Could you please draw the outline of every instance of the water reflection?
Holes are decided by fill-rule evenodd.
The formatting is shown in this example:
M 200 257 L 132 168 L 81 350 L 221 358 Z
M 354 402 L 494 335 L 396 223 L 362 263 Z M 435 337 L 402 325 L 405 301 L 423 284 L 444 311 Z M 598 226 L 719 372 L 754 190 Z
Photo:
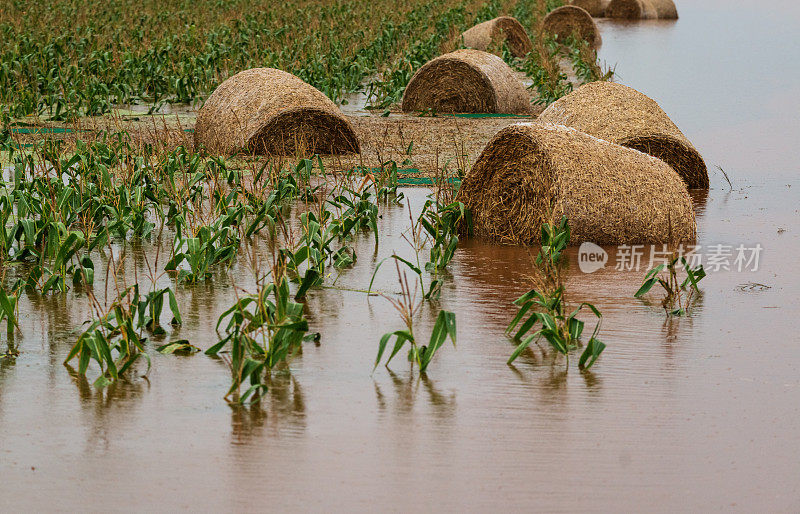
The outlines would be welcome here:
M 392 406 L 394 414 L 403 417 L 413 412 L 416 404 L 421 396 L 425 399 L 426 404 L 430 406 L 433 414 L 440 419 L 451 418 L 456 410 L 456 395 L 455 390 L 447 394 L 440 391 L 426 373 L 418 373 L 410 372 L 407 376 L 403 377 L 390 369 L 384 368 L 390 378 L 393 394 L 387 396 L 377 379 L 373 381 L 377 404 L 380 412 L 385 414 Z M 420 389 L 424 390 L 424 394 L 420 393 Z
M 110 415 L 107 408 L 117 403 L 124 403 L 138 399 L 150 388 L 150 381 L 146 376 L 139 374 L 131 374 L 131 378 L 121 378 L 102 388 L 95 387 L 85 375 L 80 375 L 75 368 L 68 364 L 63 365 L 74 383 L 83 407 L 91 403 L 94 408 L 96 415 L 101 417 Z
M 285 433 L 296 435 L 303 433 L 306 428 L 306 402 L 301 386 L 294 376 L 287 372 L 274 372 L 267 380 L 268 389 L 257 402 L 246 405 L 242 405 L 235 403 L 230 403 L 231 417 L 231 445 L 246 445 L 254 439 L 263 436 L 265 428 L 273 435 L 279 435 Z
M 13 368 L 16 362 L 16 358 L 18 355 L 18 349 L 16 344 L 14 335 L 12 334 L 6 342 L 6 350 L 0 354 L 0 384 L 1 386 L 5 370 Z M 0 387 L 0 391 L 2 391 L 3 387 Z
M 581 370 L 580 373 L 585 385 L 591 396 L 596 398 L 599 394 L 602 387 L 602 379 L 599 375 L 594 372 L 590 370 Z
M 649 308 L 632 297 L 646 272 L 615 271 L 616 254 L 610 250 L 607 268 L 583 275 L 575 264 L 567 280 L 571 299 L 594 302 L 605 316 L 600 338 L 609 346 L 594 368 L 582 373 L 545 342 L 522 354 L 512 367 L 504 363 L 515 346 L 502 335 L 515 310 L 511 302 L 529 288 L 530 259 L 525 250 L 462 241 L 439 305 L 458 315 L 459 349 L 443 348 L 428 376 L 420 376 L 394 361 L 396 371 L 370 371 L 378 338 L 397 317 L 386 300 L 367 301 L 361 294 L 319 288 L 309 298 L 310 315 L 326 343 L 318 348 L 309 345 L 295 376 L 275 373 L 261 402 L 249 407 L 227 406 L 221 401 L 231 377 L 225 364 L 199 355 L 188 359 L 154 354 L 153 387 L 136 376 L 100 391 L 61 364 L 87 311 L 83 295 L 23 296 L 19 314 L 26 340 L 14 339 L 22 352 L 17 360 L 0 359 L 0 466 L 6 490 L 17 491 L 15 510 L 44 510 L 41 491 L 54 491 L 66 510 L 82 506 L 87 497 L 107 503 L 133 498 L 139 510 L 172 509 L 188 496 L 215 510 L 272 506 L 275 510 L 324 509 L 331 500 L 342 509 L 367 510 L 376 503 L 395 510 L 429 510 L 433 498 L 442 510 L 539 510 L 552 511 L 709 509 L 735 504 L 741 510 L 797 511 L 797 458 L 799 426 L 795 344 L 776 344 L 763 352 L 765 336 L 752 327 L 771 326 L 770 340 L 794 341 L 799 330 L 794 302 L 799 285 L 791 258 L 767 260 L 758 274 L 709 274 L 689 316 L 667 319 L 654 293 Z M 782 107 L 779 122 L 761 100 L 783 87 L 762 77 L 793 78 L 792 67 L 774 66 L 785 73 L 740 74 L 742 62 L 753 64 L 784 52 L 768 38 L 775 26 L 755 23 L 733 3 L 710 16 L 698 16 L 696 3 L 683 3 L 675 40 L 647 38 L 656 25 L 637 22 L 626 28 L 605 26 L 603 55 L 618 63 L 622 81 L 651 94 L 700 148 L 735 174 L 734 192 L 717 175 L 711 192 L 692 191 L 702 245 L 758 239 L 779 257 L 798 254 L 796 174 L 779 183 L 774 173 L 797 168 L 787 142 L 797 138 L 797 126 L 780 123 L 794 111 Z M 250 271 L 239 261 L 206 284 L 176 288 L 186 323 L 179 334 L 204 349 L 217 340 L 213 325 L 233 298 L 233 286 L 252 287 Z M 376 261 L 408 247 L 399 237 L 409 224 L 403 209 L 384 209 L 379 252 L 358 242 L 359 262 L 338 280 L 343 287 L 366 288 Z M 685 73 L 685 66 L 727 70 L 750 85 L 721 92 L 720 80 L 729 76 Z M 531 475 L 593 476 L 577 495 L 574 480 L 553 481 L 547 488 L 531 487 Z M 756 111 L 777 130 L 760 135 L 734 119 Z M 737 284 L 772 284 L 773 290 L 761 295 L 736 293 Z M 265 494 L 261 472 L 267 461 L 281 468 Z M 382 291 L 397 289 L 394 269 L 375 281 Z M 424 309 L 419 334 L 429 334 L 433 312 Z M 147 465 L 182 480 L 153 480 Z M 635 73 L 632 55 L 619 58 L 618 49 L 638 53 L 642 60 Z M 741 91 L 757 91 L 758 101 L 738 101 Z M 423 193 L 411 191 L 414 206 L 422 206 Z M 759 52 L 742 59 L 740 49 L 751 46 Z M 675 81 L 677 69 L 697 81 Z M 105 273 L 98 272 L 96 288 L 100 297 Z M 729 31 L 735 39 L 717 39 L 721 30 Z M 37 464 L 37 481 L 31 479 L 29 465 Z M 705 52 L 721 54 L 719 59 L 701 57 Z M 74 477 L 104 477 L 77 483 Z M 740 109 L 719 103 L 735 100 Z M 767 89 L 751 89 L 757 80 Z M 268 255 L 269 243 L 258 244 Z
M 550 346 L 543 338 L 530 344 L 517 358 L 513 363 L 506 364 L 520 382 L 528 386 L 535 386 L 535 390 L 542 393 L 542 401 L 549 402 L 562 403 L 570 375 L 580 375 L 587 392 L 591 395 L 595 396 L 599 395 L 602 385 L 602 379 L 593 371 L 576 369 L 575 360 L 583 349 L 580 343 L 578 349 L 571 352 L 570 366 L 567 365 L 566 357 Z M 518 343 L 513 341 L 509 349 L 509 354 Z
M 131 375 L 136 378 L 127 379 L 121 378 L 102 389 L 94 387 L 85 376 L 80 375 L 72 366 L 65 364 L 66 369 L 78 393 L 82 424 L 86 427 L 85 446 L 85 451 L 90 454 L 106 454 L 111 451 L 114 442 L 130 435 L 129 424 L 135 417 L 137 410 L 134 406 L 138 405 L 142 398 L 150 389 L 150 382 L 146 377 Z
M 696 217 L 700 217 L 705 213 L 710 189 L 689 189 L 688 191 L 691 197 Z

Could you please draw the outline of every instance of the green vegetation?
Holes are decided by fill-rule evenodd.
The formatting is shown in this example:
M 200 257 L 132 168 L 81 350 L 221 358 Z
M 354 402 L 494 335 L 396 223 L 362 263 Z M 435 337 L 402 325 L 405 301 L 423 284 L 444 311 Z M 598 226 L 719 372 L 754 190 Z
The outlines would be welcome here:
M 15 330 L 19 329 L 17 318 L 19 310 L 19 303 L 20 293 L 19 289 L 10 291 L 5 288 L 5 272 L 0 279 L 0 324 L 4 321 L 6 325 L 7 347 L 0 355 L 0 362 L 4 359 L 12 360 L 20 354 L 15 344 Z M 0 268 L 4 265 L 0 261 Z
M 90 143 L 77 142 L 71 151 L 52 141 L 43 141 L 24 153 L 11 149 L 12 180 L 0 182 L 0 212 L 5 224 L 0 261 L 18 263 L 13 291 L 25 290 L 32 294 L 63 294 L 74 288 L 90 299 L 91 318 L 65 359 L 67 365 L 77 361 L 77 375 L 86 376 L 96 367 L 95 386 L 102 387 L 133 373 L 137 362 L 151 363 L 149 343 L 169 335 L 160 321 L 165 305 L 172 311 L 172 334 L 183 323 L 174 289 L 214 280 L 214 270 L 225 269 L 252 250 L 258 237 L 270 240 L 276 261 L 269 284 L 260 276 L 256 293 L 239 298 L 220 318 L 217 329 L 223 331 L 219 342 L 205 353 L 223 356 L 231 367 L 232 385 L 226 397 L 242 402 L 258 400 L 275 366 L 285 366 L 311 336 L 300 299 L 328 281 L 329 268 L 340 272 L 356 264 L 357 256 L 352 243 L 354 238 L 368 234 L 379 247 L 379 209 L 401 202 L 395 162 L 386 162 L 377 177 L 357 171 L 330 175 L 319 158 L 300 160 L 295 167 L 283 167 L 266 161 L 246 174 L 220 158 L 193 153 L 181 146 L 168 151 L 131 143 L 128 133 L 114 133 Z M 447 266 L 457 248 L 456 226 L 469 216 L 462 204 L 442 205 L 430 199 L 415 223 L 421 249 L 430 244 L 431 260 L 423 267 L 434 276 Z M 155 250 L 155 260 L 146 262 L 152 287 L 146 295 L 140 289 L 140 280 L 128 286 L 117 275 L 129 247 L 147 245 Z M 94 290 L 97 259 L 107 261 L 104 286 L 115 294 L 109 303 L 98 299 Z M 10 333 L 15 328 L 18 292 L 2 294 L 0 305 Z M 160 354 L 191 354 L 199 350 L 190 341 L 178 338 L 155 347 Z M 441 343 L 436 337 L 429 346 L 414 347 L 415 360 L 424 369 Z M 450 337 L 455 338 L 453 315 L 443 314 Z M 163 276 L 172 281 L 172 287 L 155 286 Z M 167 262 L 159 267 L 159 253 L 165 249 Z
M 409 348 L 408 353 L 408 361 L 417 365 L 421 373 L 425 373 L 429 364 L 438 350 L 449 337 L 455 347 L 456 341 L 456 321 L 455 314 L 444 310 L 440 310 L 433 328 L 428 345 L 419 345 L 414 332 L 414 319 L 423 303 L 416 300 L 416 282 L 412 291 L 409 284 L 406 272 L 401 270 L 399 266 L 399 260 L 395 259 L 396 266 L 401 292 L 398 299 L 386 297 L 399 313 L 407 328 L 384 334 L 381 338 L 375 363 L 375 369 L 380 362 L 390 341 L 394 338 L 395 342 L 391 352 L 386 362 L 387 367 L 392 358 L 407 344 Z
M 561 0 L 414 0 L 398 5 L 376 5 L 355 0 L 309 0 L 299 5 L 260 1 L 214 0 L 171 2 L 151 0 L 142 4 L 124 0 L 105 2 L 78 2 L 62 0 L 46 4 L 15 1 L 0 13 L 0 104 L 4 113 L 18 119 L 33 115 L 64 122 L 104 114 L 121 105 L 150 104 L 150 112 L 157 112 L 163 104 L 200 104 L 220 82 L 237 71 L 257 67 L 275 67 L 292 73 L 319 89 L 337 103 L 346 102 L 347 95 L 364 90 L 372 106 L 383 109 L 399 100 L 413 73 L 427 61 L 452 48 L 459 33 L 473 25 L 505 13 L 515 15 L 534 36 L 535 51 L 517 66 L 531 76 L 545 103 L 568 90 L 557 64 L 558 55 L 571 56 L 574 63 L 597 69 L 596 57 L 572 40 L 560 48 L 534 34 L 543 15 L 562 4 Z
M 582 84 L 595 81 L 611 81 L 614 75 L 614 69 L 605 69 L 599 64 L 596 50 L 591 47 L 588 42 L 580 38 L 572 37 L 567 39 L 565 45 L 575 74 Z
M 68 120 L 107 113 L 117 105 L 148 103 L 156 110 L 162 103 L 192 103 L 201 101 L 224 79 L 239 70 L 265 66 L 285 69 L 313 85 L 338 103 L 348 94 L 365 88 L 374 105 L 384 107 L 399 99 L 413 72 L 436 55 L 462 30 L 513 8 L 533 27 L 542 12 L 530 1 L 501 1 L 413 0 L 399 5 L 383 6 L 352 0 L 310 0 L 298 5 L 259 1 L 211 0 L 177 2 L 114 0 L 110 2 L 79 2 L 60 0 L 46 4 L 17 2 L 0 12 L 0 103 L 13 118 L 44 114 L 54 120 Z M 546 10 L 561 2 L 548 2 Z
M 519 344 L 507 362 L 512 363 L 531 343 L 543 338 L 547 340 L 555 350 L 564 355 L 569 366 L 569 351 L 576 349 L 584 328 L 584 322 L 577 318 L 584 306 L 599 319 L 579 360 L 579 368 L 588 369 L 593 365 L 605 348 L 605 344 L 596 337 L 599 331 L 602 318 L 600 311 L 593 305 L 585 302 L 570 312 L 567 307 L 562 272 L 565 264 L 564 251 L 570 239 L 570 231 L 567 218 L 563 216 L 558 225 L 546 223 L 542 226 L 542 245 L 535 262 L 538 273 L 537 286 L 514 302 L 520 309 L 505 331 Z
M 86 376 L 90 360 L 96 362 L 100 369 L 100 374 L 94 382 L 95 387 L 103 387 L 115 381 L 126 373 L 139 358 L 145 358 L 148 372 L 152 361 L 145 348 L 146 337 L 141 334 L 144 327 L 152 334 L 163 334 L 163 329 L 160 325 L 164 296 L 168 296 L 173 316 L 172 325 L 178 325 L 182 323 L 174 293 L 168 288 L 152 292 L 142 297 L 137 283 L 119 292 L 116 298 L 109 308 L 105 309 L 95 297 L 91 294 L 92 306 L 97 316 L 80 336 L 63 363 L 67 364 L 74 359 L 78 359 L 78 374 Z
M 452 260 L 458 244 L 457 230 L 463 223 L 471 233 L 472 222 L 470 213 L 462 202 L 453 202 L 444 206 L 436 199 L 428 199 L 416 221 L 409 211 L 411 225 L 407 235 L 402 236 L 415 253 L 415 263 L 394 254 L 378 263 L 372 276 L 368 291 L 371 291 L 376 276 L 381 266 L 389 259 L 393 259 L 396 264 L 402 264 L 416 274 L 423 299 L 428 300 L 435 300 L 439 298 L 442 284 L 440 274 Z M 430 249 L 429 260 L 423 266 L 419 255 L 425 247 Z M 430 284 L 426 292 L 423 270 L 431 274 Z
M 223 338 L 204 353 L 217 356 L 226 347 L 230 347 L 230 357 L 226 359 L 232 373 L 232 384 L 225 398 L 233 397 L 238 403 L 246 403 L 252 396 L 255 402 L 266 389 L 269 375 L 273 369 L 280 365 L 288 365 L 292 358 L 301 351 L 302 342 L 319 338 L 319 334 L 308 334 L 309 327 L 301 304 L 291 301 L 289 287 L 285 274 L 285 263 L 279 260 L 270 271 L 272 281 L 264 285 L 264 278 L 259 279 L 257 292 L 238 299 L 236 303 L 218 318 L 217 331 L 227 321 Z M 249 386 L 245 392 L 240 394 L 240 387 L 249 380 Z
M 699 293 L 698 282 L 707 276 L 702 265 L 691 267 L 686 258 L 677 251 L 673 251 L 666 262 L 655 267 L 646 274 L 643 284 L 634 296 L 639 299 L 649 292 L 655 284 L 660 284 L 665 292 L 661 304 L 668 316 L 681 316 L 687 314 L 692 303 L 695 293 Z M 678 278 L 681 271 L 686 275 L 682 281 Z
M 370 4 L 356 1 L 308 1 L 302 5 L 234 0 L 190 2 L 149 1 L 142 4 L 124 0 L 85 3 L 61 0 L 51 4 L 21 3 L 3 11 L 0 27 L 3 43 L 0 47 L 0 102 L 8 104 L 13 117 L 47 113 L 58 120 L 108 112 L 115 104 L 145 102 L 157 105 L 162 102 L 189 103 L 206 96 L 221 80 L 238 70 L 267 66 L 282 68 L 314 85 L 335 101 L 360 88 L 363 80 L 395 56 L 407 53 L 407 41 L 427 35 L 429 22 L 452 8 L 445 0 L 410 1 L 398 9 L 372 9 Z
M 528 89 L 535 89 L 537 94 L 536 103 L 546 105 L 551 103 L 572 91 L 573 85 L 568 79 L 567 75 L 561 69 L 559 62 L 559 56 L 563 46 L 551 38 L 538 38 L 534 41 L 535 49 L 517 67 L 534 81 Z
M 394 341 L 387 363 L 404 347 L 409 347 L 409 359 L 423 373 L 447 338 L 456 343 L 455 314 L 439 308 L 428 345 L 418 344 L 413 325 L 421 305 L 437 306 L 462 235 L 471 233 L 471 214 L 454 196 L 468 166 L 463 148 L 455 175 L 438 169 L 434 192 L 414 217 L 409 206 L 410 226 L 403 236 L 415 254 L 407 260 L 396 254 L 376 263 L 381 241 L 380 219 L 387 208 L 404 208 L 397 163 L 378 157 L 377 169 L 362 164 L 347 172 L 330 173 L 319 156 L 292 160 L 238 156 L 231 160 L 191 150 L 183 127 L 158 127 L 153 116 L 151 129 L 115 125 L 119 120 L 108 116 L 104 129 L 81 127 L 84 119 L 142 103 L 154 114 L 170 103 L 198 106 L 222 80 L 243 69 L 267 66 L 285 69 L 316 87 L 337 103 L 345 103 L 352 92 L 365 92 L 371 107 L 385 111 L 399 100 L 413 73 L 429 60 L 456 47 L 458 34 L 472 25 L 503 14 L 514 14 L 532 33 L 536 50 L 524 59 L 511 58 L 504 44 L 492 49 L 531 78 L 544 103 L 551 102 L 571 89 L 558 60 L 569 58 L 580 80 L 602 79 L 593 50 L 571 39 L 561 46 L 535 35 L 540 21 L 561 0 L 413 0 L 403 3 L 309 0 L 294 4 L 239 0 L 82 2 L 58 0 L 46 4 L 13 0 L 0 13 L 0 152 L 4 163 L 0 183 L 0 323 L 5 321 L 9 349 L 0 358 L 14 358 L 18 352 L 13 340 L 20 328 L 19 305 L 36 299 L 81 298 L 88 302 L 86 321 L 72 332 L 65 366 L 77 365 L 76 377 L 93 376 L 97 388 L 150 370 L 152 350 L 164 355 L 205 353 L 223 359 L 231 369 L 231 385 L 225 398 L 240 403 L 259 401 L 274 372 L 286 372 L 305 341 L 320 339 L 310 326 L 306 301 L 324 288 L 333 288 L 348 270 L 365 262 L 377 273 L 384 261 L 393 259 L 402 286 L 399 299 L 384 293 L 400 312 L 407 328 L 383 336 L 375 366 L 382 361 L 388 343 Z M 203 349 L 181 336 L 180 294 L 215 285 L 231 269 L 263 251 L 274 259 L 268 274 L 255 273 L 255 292 L 238 296 L 218 318 L 218 343 Z M 553 323 L 566 323 L 572 335 L 581 335 L 575 315 L 563 317 L 563 303 L 549 303 Z M 603 346 L 592 336 L 587 366 L 591 366 Z M 77 123 L 29 133 L 43 121 Z M 375 251 L 366 257 L 355 254 L 365 240 Z M 412 141 L 405 153 L 401 167 L 411 166 Z M 415 275 L 412 292 L 405 271 Z M 532 296 L 519 305 L 530 311 Z
M 372 231 L 376 247 L 378 243 L 378 205 L 375 199 L 384 192 L 374 196 L 368 188 L 358 192 L 354 183 L 355 175 L 351 173 L 341 178 L 331 194 L 323 200 L 316 202 L 316 212 L 311 211 L 300 214 L 300 225 L 303 232 L 299 242 L 281 250 L 282 255 L 287 258 L 291 278 L 300 284 L 295 297 L 299 299 L 304 297 L 309 288 L 322 284 L 326 276 L 326 267 L 331 264 L 335 270 L 351 267 L 356 262 L 357 256 L 354 249 L 349 243 L 357 234 Z M 307 175 L 313 171 L 312 161 L 306 159 L 301 161 L 297 169 L 304 170 Z M 322 161 L 318 159 L 320 173 L 324 176 L 325 170 Z
M 599 81 L 610 81 L 614 75 L 613 69 L 603 70 L 597 61 L 597 54 L 584 39 L 576 37 L 570 37 L 563 41 L 558 42 L 554 39 L 541 34 L 533 40 L 534 49 L 524 60 L 517 60 L 512 63 L 532 80 L 532 85 L 528 88 L 535 90 L 537 95 L 536 103 L 546 106 L 572 91 L 575 85 L 579 86 L 588 82 Z M 580 84 L 573 84 L 561 64 L 562 60 L 568 60 Z

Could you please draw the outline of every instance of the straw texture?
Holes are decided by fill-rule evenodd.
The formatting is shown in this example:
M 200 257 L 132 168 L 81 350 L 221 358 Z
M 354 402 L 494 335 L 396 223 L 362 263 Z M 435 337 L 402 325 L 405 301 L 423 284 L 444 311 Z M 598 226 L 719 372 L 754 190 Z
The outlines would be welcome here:
M 474 49 L 485 51 L 494 43 L 500 42 L 505 40 L 513 56 L 518 57 L 525 57 L 532 49 L 532 43 L 523 26 L 514 17 L 503 16 L 479 24 L 465 31 L 461 36 L 464 46 Z
M 415 73 L 405 90 L 402 103 L 402 110 L 406 112 L 419 111 L 430 109 L 442 113 L 485 113 L 528 114 L 533 111 L 530 96 L 524 86 L 511 69 L 500 57 L 479 50 L 463 49 L 439 57 L 427 63 Z
M 550 12 L 544 19 L 542 24 L 542 28 L 544 32 L 554 35 L 560 40 L 567 38 L 575 33 L 595 47 L 601 46 L 601 38 L 600 33 L 591 15 L 585 10 L 580 7 L 572 5 L 566 5 L 558 8 Z
M 589 241 L 603 245 L 695 242 L 696 224 L 690 196 L 679 178 L 664 162 L 643 153 L 604 141 L 567 127 L 534 123 L 519 123 L 503 129 L 492 139 L 465 178 L 456 198 L 471 209 L 476 236 L 503 244 L 534 244 L 541 241 L 541 223 L 567 215 L 572 232 L 571 245 Z
M 544 110 L 537 120 L 543 123 L 566 125 L 599 138 L 648 153 L 665 161 L 679 174 L 690 188 L 709 188 L 707 168 L 701 156 L 690 142 L 654 100 L 639 92 L 624 85 L 608 82 L 593 82 L 584 85 L 553 103 Z
M 655 9 L 657 18 L 662 19 L 677 19 L 678 17 L 677 9 L 675 5 L 673 0 L 649 0 L 649 1 Z
M 339 154 L 359 151 L 359 143 L 349 121 L 342 115 L 337 106 L 318 90 L 295 76 L 280 70 L 269 68 L 257 68 L 243 71 L 225 80 L 211 95 L 198 113 L 195 129 L 195 144 L 213 152 L 234 153 L 240 151 L 278 155 L 289 155 L 297 153 Z
M 605 17 L 605 10 L 611 0 L 572 0 L 569 4 L 574 6 L 579 7 L 585 10 L 593 17 Z
M 651 0 L 611 0 L 605 11 L 605 16 L 611 18 L 636 19 L 654 19 L 658 17 L 656 9 Z

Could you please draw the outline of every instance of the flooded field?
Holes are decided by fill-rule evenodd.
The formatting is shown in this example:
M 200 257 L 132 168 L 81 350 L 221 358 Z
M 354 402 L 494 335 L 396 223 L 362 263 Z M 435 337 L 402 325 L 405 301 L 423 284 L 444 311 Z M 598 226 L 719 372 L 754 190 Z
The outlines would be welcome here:
M 423 377 L 399 355 L 388 368 L 373 368 L 379 337 L 403 325 L 387 299 L 365 294 L 377 262 L 395 252 L 410 259 L 408 209 L 418 214 L 429 190 L 404 187 L 402 204 L 381 209 L 379 246 L 368 234 L 356 239 L 357 264 L 308 294 L 307 317 L 320 342 L 306 344 L 288 373 L 275 373 L 260 405 L 232 407 L 222 399 L 231 382 L 226 362 L 203 355 L 161 355 L 153 350 L 150 377 L 121 381 L 101 390 L 62 365 L 88 314 L 88 298 L 79 292 L 47 296 L 25 295 L 20 306 L 17 359 L 0 361 L 0 511 L 103 509 L 108 510 L 390 510 L 638 511 L 717 510 L 796 512 L 800 509 L 800 378 L 798 374 L 800 277 L 794 266 L 800 251 L 800 166 L 791 149 L 800 138 L 800 69 L 793 64 L 800 46 L 796 31 L 800 10 L 788 1 L 768 9 L 751 0 L 733 5 L 715 1 L 678 2 L 678 22 L 600 23 L 603 40 L 600 58 L 617 65 L 618 80 L 655 98 L 701 152 L 709 166 L 712 190 L 694 193 L 700 253 L 707 255 L 720 245 L 733 252 L 728 270 L 708 265 L 696 306 L 688 318 L 666 318 L 660 306 L 632 298 L 648 268 L 649 246 L 638 270 L 617 270 L 622 251 L 607 246 L 608 265 L 592 273 L 581 272 L 576 248 L 570 249 L 569 301 L 590 301 L 604 313 L 600 337 L 608 346 L 592 370 L 581 372 L 543 344 L 506 365 L 514 345 L 503 333 L 516 310 L 511 302 L 530 288 L 531 256 L 526 249 L 462 240 L 448 269 L 440 306 L 457 314 L 458 347 L 444 344 Z M 182 286 L 175 290 L 185 323 L 171 335 L 205 349 L 217 342 L 216 321 L 239 293 L 254 288 L 251 270 L 241 260 L 203 284 Z M 145 275 L 155 250 L 133 247 L 122 272 L 128 278 Z M 373 288 L 390 296 L 399 290 L 393 267 L 381 267 Z M 737 271 L 734 261 L 738 246 L 763 248 L 758 263 Z M 425 304 L 416 329 L 427 337 L 437 312 Z M 96 291 L 105 287 L 105 278 L 97 276 Z

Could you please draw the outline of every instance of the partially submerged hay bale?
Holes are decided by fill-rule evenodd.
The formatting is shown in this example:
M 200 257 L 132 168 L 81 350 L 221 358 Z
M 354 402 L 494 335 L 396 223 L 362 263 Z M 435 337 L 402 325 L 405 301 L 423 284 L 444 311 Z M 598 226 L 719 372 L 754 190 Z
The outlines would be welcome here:
M 690 196 L 680 179 L 664 162 L 646 154 L 599 139 L 567 127 L 534 123 L 519 123 L 501 130 L 490 142 L 463 181 L 457 196 L 471 211 L 476 236 L 507 244 L 534 244 L 540 242 L 542 223 L 566 215 L 569 219 L 572 235 L 570 244 L 578 244 L 588 241 L 603 245 L 695 242 L 696 224 Z
M 511 69 L 500 57 L 479 50 L 461 49 L 441 56 L 427 63 L 415 73 L 405 90 L 402 103 L 402 110 L 406 112 L 429 110 L 444 113 L 485 113 L 528 114 L 532 112 L 530 96 L 524 86 Z
M 502 16 L 479 24 L 466 31 L 460 36 L 465 47 L 485 51 L 494 43 L 505 41 L 514 57 L 525 57 L 532 49 L 532 43 L 523 26 L 514 17 Z
M 195 144 L 215 152 L 232 153 L 242 150 L 249 152 L 279 155 L 289 155 L 301 152 L 324 154 L 339 154 L 359 151 L 359 143 L 351 125 L 334 103 L 318 90 L 292 74 L 272 68 L 256 68 L 240 72 L 224 81 L 211 95 L 198 113 L 195 129 Z
M 649 1 L 655 9 L 657 18 L 660 19 L 677 19 L 678 17 L 677 9 L 675 5 L 673 0 L 649 0 Z
M 636 19 L 654 19 L 659 16 L 651 0 L 611 0 L 605 11 L 605 16 L 611 18 Z
M 538 118 L 540 122 L 570 126 L 599 138 L 642 151 L 665 161 L 679 174 L 690 188 L 709 188 L 707 167 L 699 153 L 655 101 L 643 94 L 624 85 L 608 82 L 593 82 L 582 86 L 548 106 Z
M 579 7 L 572 5 L 566 5 L 558 8 L 550 12 L 544 19 L 542 23 L 542 28 L 545 33 L 551 34 L 562 40 L 574 34 L 585 40 L 595 47 L 601 45 L 601 38 L 599 30 L 592 17 L 587 11 Z
M 572 0 L 569 4 L 574 6 L 579 7 L 585 10 L 593 17 L 605 17 L 605 10 L 611 0 Z

